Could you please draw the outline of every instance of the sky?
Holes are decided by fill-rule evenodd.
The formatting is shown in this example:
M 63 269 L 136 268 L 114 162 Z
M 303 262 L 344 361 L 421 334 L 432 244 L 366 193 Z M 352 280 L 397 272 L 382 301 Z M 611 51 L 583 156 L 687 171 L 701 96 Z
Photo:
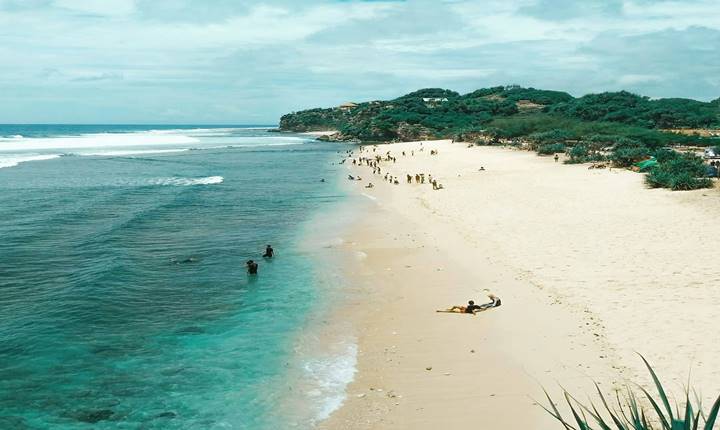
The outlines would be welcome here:
M 465 93 L 483 87 L 513 84 L 566 91 L 576 96 L 595 92 L 625 90 L 653 97 L 685 97 L 708 101 L 720 97 L 720 0 L 499 0 L 477 1 L 449 0 L 370 1 L 270 0 L 0 0 L 0 123 L 75 123 L 276 124 L 281 114 L 306 108 L 335 106 L 344 102 L 394 98 L 419 88 L 442 87 Z

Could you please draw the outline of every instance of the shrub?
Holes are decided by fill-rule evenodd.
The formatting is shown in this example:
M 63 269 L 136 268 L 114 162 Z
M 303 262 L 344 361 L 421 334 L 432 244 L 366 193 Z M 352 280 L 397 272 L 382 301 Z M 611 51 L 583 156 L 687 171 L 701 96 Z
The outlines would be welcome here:
M 551 144 L 546 144 L 540 145 L 537 149 L 537 153 L 541 155 L 552 155 L 556 153 L 564 153 L 566 148 L 564 144 L 560 143 L 555 143 Z
M 706 177 L 706 166 L 700 158 L 691 154 L 679 154 L 660 163 L 654 168 L 650 172 L 646 177 L 646 181 L 649 186 L 655 188 L 669 188 L 673 190 L 689 190 L 712 187 L 712 181 Z
M 588 145 L 583 143 L 584 144 L 578 144 L 574 146 L 568 151 L 569 159 L 565 160 L 565 164 L 577 164 L 591 162 L 602 161 L 606 160 L 606 156 L 599 152 L 591 149 Z
M 626 138 L 621 138 L 615 143 L 611 157 L 614 164 L 620 167 L 630 167 L 635 163 L 645 158 L 650 154 L 650 150 L 644 145 L 638 141 Z
M 675 414 L 664 389 L 656 374 L 645 358 L 641 357 L 649 371 L 659 395 L 659 399 L 654 397 L 642 387 L 637 388 L 642 393 L 641 397 L 647 398 L 653 410 L 645 409 L 639 402 L 638 396 L 629 388 L 624 399 L 617 397 L 617 406 L 610 406 L 596 383 L 596 387 L 601 403 L 600 409 L 593 402 L 588 406 L 581 403 L 564 390 L 564 396 L 572 414 L 572 419 L 566 420 L 559 412 L 556 405 L 546 391 L 546 396 L 550 404 L 548 408 L 542 406 L 545 410 L 560 422 L 566 430 L 593 430 L 597 429 L 606 430 L 651 430 L 655 429 L 664 430 L 713 430 L 720 407 L 720 396 L 715 402 L 706 416 L 703 412 L 700 403 L 694 406 L 690 399 L 688 387 L 686 393 L 684 411 L 675 404 Z M 705 424 L 700 427 L 701 419 Z

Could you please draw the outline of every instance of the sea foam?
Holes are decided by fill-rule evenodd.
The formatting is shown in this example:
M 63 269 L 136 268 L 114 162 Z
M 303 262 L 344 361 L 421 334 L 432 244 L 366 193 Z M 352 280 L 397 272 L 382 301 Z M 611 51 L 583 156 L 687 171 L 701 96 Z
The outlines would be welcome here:
M 313 386 L 307 393 L 310 397 L 315 399 L 315 415 L 313 421 L 318 422 L 326 419 L 343 404 L 346 397 L 345 391 L 348 384 L 353 381 L 356 372 L 358 348 L 354 342 L 345 342 L 342 351 L 338 354 L 308 360 L 304 366 L 305 376 L 312 381 Z
M 48 160 L 58 158 L 62 155 L 60 154 L 44 154 L 40 155 L 20 155 L 0 156 L 0 168 L 5 168 L 17 166 L 18 164 L 31 161 L 37 161 Z
M 74 155 L 87 156 L 126 156 L 135 155 L 158 154 L 170 153 L 185 152 L 190 150 L 187 148 L 180 149 L 167 149 L 127 150 L 110 150 L 104 151 L 82 152 L 77 153 Z
M 177 133 L 159 134 L 144 132 L 142 133 L 99 133 L 74 136 L 66 136 L 46 138 L 0 138 L 0 152 L 6 151 L 64 149 L 76 149 L 143 146 L 192 144 L 198 142 L 198 138 L 185 134 Z
M 184 178 L 180 177 L 160 178 L 154 179 L 149 182 L 153 185 L 172 186 L 183 186 L 204 185 L 208 185 L 219 184 L 223 182 L 224 178 L 221 176 L 208 176 L 210 177 L 196 178 Z

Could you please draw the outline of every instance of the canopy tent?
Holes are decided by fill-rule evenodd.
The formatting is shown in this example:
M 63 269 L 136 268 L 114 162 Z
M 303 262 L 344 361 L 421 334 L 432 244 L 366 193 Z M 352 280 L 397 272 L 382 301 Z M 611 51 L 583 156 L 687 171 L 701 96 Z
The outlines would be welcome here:
M 635 166 L 638 167 L 641 172 L 646 171 L 658 165 L 658 164 L 657 160 L 653 157 L 652 158 L 635 163 Z

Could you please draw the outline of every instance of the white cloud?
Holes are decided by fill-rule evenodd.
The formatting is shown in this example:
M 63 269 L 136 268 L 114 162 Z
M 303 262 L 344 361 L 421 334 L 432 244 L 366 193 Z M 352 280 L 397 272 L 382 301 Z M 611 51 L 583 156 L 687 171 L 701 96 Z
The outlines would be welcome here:
M 135 0 L 55 0 L 54 5 L 59 8 L 81 13 L 106 16 L 122 16 L 132 14 L 135 10 Z
M 0 91 L 8 102 L 0 105 L 0 121 L 46 121 L 52 107 L 61 105 L 80 116 L 73 121 L 92 121 L 93 115 L 104 115 L 109 120 L 122 113 L 122 121 L 153 121 L 144 115 L 157 115 L 159 120 L 190 120 L 195 116 L 233 122 L 256 114 L 270 121 L 291 108 L 335 104 L 340 101 L 390 97 L 422 87 L 441 86 L 464 91 L 484 86 L 513 83 L 571 91 L 576 94 L 622 88 L 659 95 L 717 98 L 720 93 L 718 74 L 720 11 L 716 0 L 661 1 L 619 0 L 576 2 L 569 0 L 453 0 L 366 1 L 272 0 L 241 2 L 231 0 L 0 0 Z M 35 119 L 16 116 L 37 114 Z

